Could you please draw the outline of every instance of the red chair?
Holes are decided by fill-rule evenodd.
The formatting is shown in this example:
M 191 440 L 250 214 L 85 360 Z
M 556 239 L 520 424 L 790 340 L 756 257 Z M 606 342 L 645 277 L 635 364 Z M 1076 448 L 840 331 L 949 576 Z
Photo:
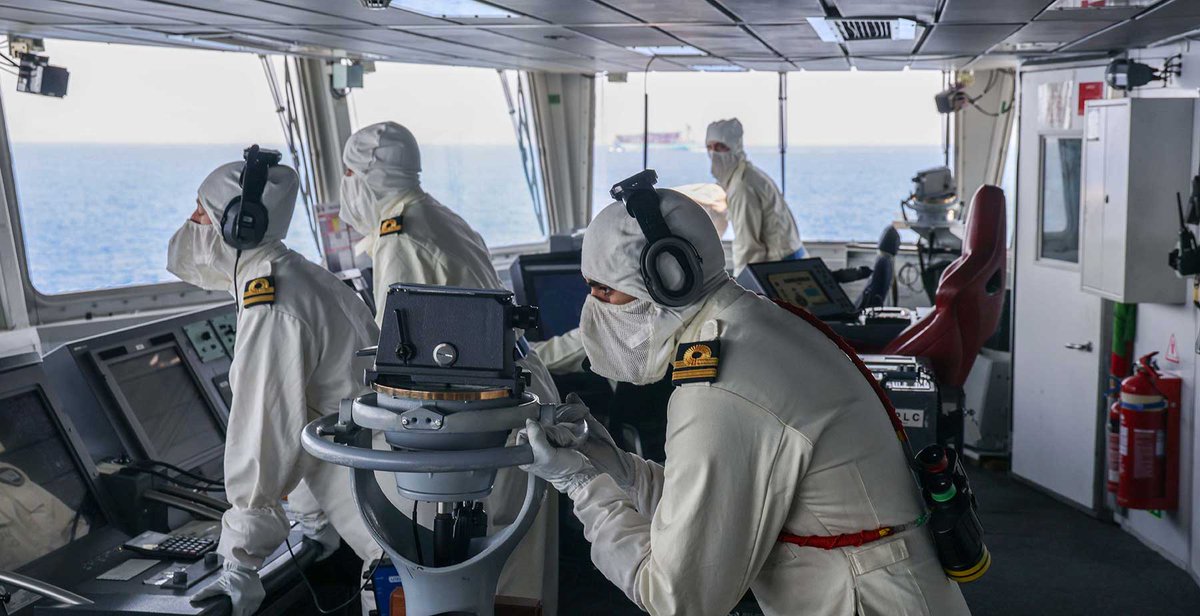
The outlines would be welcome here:
M 940 384 L 944 386 L 962 387 L 983 344 L 997 329 L 1003 306 L 1006 283 L 1006 221 L 1004 192 L 996 186 L 984 185 L 975 193 L 968 216 L 962 254 L 943 272 L 936 295 L 934 311 L 907 329 L 884 349 L 884 354 L 921 356 L 929 359 Z

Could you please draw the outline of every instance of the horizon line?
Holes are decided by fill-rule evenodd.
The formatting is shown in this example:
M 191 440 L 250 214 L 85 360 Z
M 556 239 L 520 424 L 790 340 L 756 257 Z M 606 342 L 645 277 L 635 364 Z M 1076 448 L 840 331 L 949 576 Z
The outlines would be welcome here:
M 12 140 L 10 144 L 21 145 L 76 145 L 91 146 L 100 145 L 133 146 L 232 146 L 244 147 L 245 143 L 256 143 L 283 148 L 284 144 L 266 141 L 190 142 L 99 141 L 22 141 Z M 879 143 L 875 142 L 825 143 L 788 142 L 786 147 L 942 147 L 942 143 L 914 142 Z M 489 142 L 450 142 L 430 141 L 419 144 L 433 146 L 483 146 L 516 147 L 516 144 Z M 758 144 L 743 144 L 747 148 L 778 148 L 778 143 Z M 688 147 L 703 148 L 703 144 L 699 142 L 680 144 Z M 608 148 L 608 144 L 597 141 L 594 145 L 595 148 Z M 641 150 L 640 144 L 631 144 L 627 150 Z

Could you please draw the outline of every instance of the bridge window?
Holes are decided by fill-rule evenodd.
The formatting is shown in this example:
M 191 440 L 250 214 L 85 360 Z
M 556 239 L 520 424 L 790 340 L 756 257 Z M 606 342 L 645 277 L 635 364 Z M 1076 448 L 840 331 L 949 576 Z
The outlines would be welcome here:
M 543 200 L 539 170 L 530 147 L 521 152 L 500 74 L 491 69 L 401 64 L 378 62 L 374 73 L 365 75 L 363 88 L 350 94 L 351 120 L 356 129 L 384 121 L 394 121 L 408 127 L 420 144 L 422 164 L 421 183 L 424 190 L 465 219 L 484 238 L 490 248 L 541 241 L 545 236 L 538 214 Z M 514 109 L 520 106 L 516 74 L 506 73 Z
M 788 74 L 786 178 L 783 193 L 797 220 L 803 240 L 875 241 L 886 224 L 899 217 L 899 202 L 909 194 L 913 172 L 943 164 L 941 145 L 942 117 L 937 114 L 931 97 L 942 88 L 941 72 L 912 70 L 888 72 L 793 72 Z M 726 73 L 652 72 L 645 87 L 642 74 L 629 74 L 626 81 L 602 80 L 598 83 L 595 158 L 593 188 L 593 215 L 611 201 L 606 191 L 615 182 L 642 168 L 643 87 L 649 91 L 649 166 L 659 172 L 661 186 L 713 181 L 704 147 L 706 125 L 716 119 L 736 117 L 743 123 L 748 159 L 781 184 L 778 73 L 761 72 Z
M 252 142 L 279 149 L 282 135 L 259 59 L 249 54 L 46 40 L 46 47 L 52 63 L 71 70 L 67 97 L 58 99 L 16 92 L 14 75 L 0 71 L 0 86 L 13 153 L 17 195 L 27 266 L 32 285 L 43 294 L 57 294 L 176 281 L 165 268 L 168 239 L 194 209 L 198 185 L 215 166 L 240 158 L 242 149 Z M 287 244 L 312 258 L 317 254 L 303 207 L 297 207 Z

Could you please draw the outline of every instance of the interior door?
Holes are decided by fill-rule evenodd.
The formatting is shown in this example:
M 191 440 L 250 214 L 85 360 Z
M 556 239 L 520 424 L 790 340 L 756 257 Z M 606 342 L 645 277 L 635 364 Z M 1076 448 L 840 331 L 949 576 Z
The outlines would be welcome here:
M 1078 69 L 1023 73 L 1020 113 L 1014 324 L 1012 469 L 1015 474 L 1089 510 L 1100 510 L 1101 480 L 1099 452 L 1102 435 L 1102 369 L 1108 358 L 1104 303 L 1098 297 L 1082 293 L 1079 262 L 1080 219 L 1084 117 L 1077 114 L 1078 83 L 1103 80 L 1102 69 Z M 1051 98 L 1068 107 L 1053 110 Z

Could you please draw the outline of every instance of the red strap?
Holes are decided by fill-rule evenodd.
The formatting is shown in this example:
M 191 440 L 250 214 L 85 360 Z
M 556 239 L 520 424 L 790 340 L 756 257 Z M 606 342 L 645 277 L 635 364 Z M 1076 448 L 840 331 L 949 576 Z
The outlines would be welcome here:
M 894 407 L 883 388 L 851 346 L 826 324 L 803 308 L 775 299 L 776 304 L 795 315 L 800 317 L 836 344 L 848 357 L 872 387 L 887 413 L 897 436 L 901 442 L 907 459 L 912 459 L 911 448 L 901 422 Z M 799 536 L 784 532 L 780 533 L 778 541 L 786 543 L 829 550 L 842 547 L 857 546 L 876 541 L 892 534 L 895 528 L 890 526 L 872 530 L 866 530 L 855 533 L 827 536 Z
M 778 541 L 804 547 L 813 547 L 826 550 L 830 550 L 843 547 L 855 547 L 876 541 L 893 534 L 894 527 L 884 527 L 874 530 L 866 530 L 855 533 L 827 536 L 799 536 L 784 532 L 779 535 Z

